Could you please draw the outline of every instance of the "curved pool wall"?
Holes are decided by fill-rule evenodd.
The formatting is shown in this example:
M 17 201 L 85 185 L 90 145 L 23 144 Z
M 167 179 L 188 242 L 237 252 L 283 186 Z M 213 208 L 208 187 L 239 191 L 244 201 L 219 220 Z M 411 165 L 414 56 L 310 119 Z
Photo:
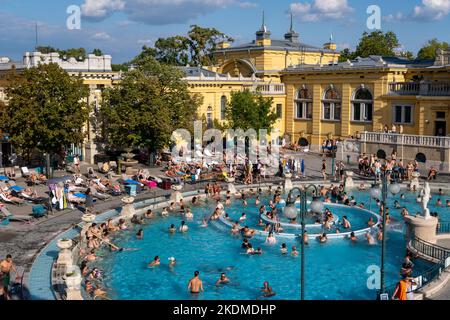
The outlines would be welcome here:
M 56 245 L 57 241 L 62 238 L 74 238 L 79 235 L 79 231 L 72 228 L 61 233 L 46 245 L 37 255 L 27 276 L 28 282 L 29 298 L 35 300 L 51 300 L 60 299 L 60 296 L 55 291 L 52 286 L 52 268 L 54 263 L 57 258 L 59 251 Z M 168 196 L 163 196 L 135 203 L 137 213 L 144 212 L 148 209 L 157 209 L 166 206 L 172 202 Z M 97 216 L 95 220 L 96 223 L 103 222 L 110 218 L 117 220 L 120 218 L 120 214 L 121 208 L 117 208 L 105 212 Z M 269 186 L 273 188 L 276 184 L 267 183 L 266 184 L 243 186 L 235 186 L 236 190 L 251 189 L 258 189 L 267 190 Z M 195 196 L 200 197 L 205 197 L 203 190 L 182 193 L 184 199 L 188 200 Z M 321 182 L 308 182 L 319 185 L 330 185 L 330 183 L 325 183 Z M 305 183 L 294 183 L 295 186 L 305 185 Z M 357 180 L 355 183 L 359 183 Z
M 32 265 L 27 278 L 28 291 L 29 299 L 34 300 L 60 300 L 59 293 L 54 291 L 52 277 L 53 265 L 58 257 L 60 250 L 57 246 L 57 241 L 63 238 L 72 239 L 78 237 L 81 231 L 77 229 L 71 228 L 56 236 L 53 240 L 43 247 L 37 255 Z M 134 204 L 137 214 L 141 214 L 150 209 L 157 209 L 166 206 L 172 202 L 168 197 L 163 196 L 138 202 Z M 95 223 L 101 223 L 111 218 L 116 222 L 120 217 L 121 208 L 115 208 L 107 211 L 96 216 Z M 200 197 L 206 197 L 201 190 L 182 193 L 184 199 L 189 200 L 195 196 Z M 80 221 L 81 224 L 81 216 Z
M 377 220 L 376 224 L 372 227 L 362 229 L 349 232 L 333 233 L 328 233 L 327 231 L 323 231 L 327 234 L 327 239 L 345 239 L 349 237 L 352 232 L 354 232 L 355 236 L 365 235 L 366 233 L 377 229 L 381 222 L 381 216 L 369 210 L 356 207 L 349 207 L 344 205 L 338 204 L 326 203 L 324 207 L 347 209 L 363 212 L 376 218 Z M 284 238 L 295 239 L 300 235 L 297 233 L 292 233 L 284 231 L 284 233 L 277 233 L 276 236 L 278 238 Z M 227 226 L 231 229 L 233 225 L 232 221 L 228 220 L 222 214 L 219 219 L 221 223 L 225 224 Z M 255 235 L 266 238 L 268 236 L 269 232 L 259 230 L 255 230 Z M 284 223 L 280 223 L 281 226 L 288 227 L 295 227 L 301 228 L 301 225 L 295 225 Z M 262 219 L 267 222 L 272 224 L 276 222 L 263 215 L 262 214 Z M 322 225 L 306 225 L 307 228 L 313 229 L 322 228 Z M 321 233 L 309 234 L 309 237 L 314 238 L 322 234 Z M 335 224 L 337 221 L 335 218 Z M 311 230 L 307 230 L 308 232 Z

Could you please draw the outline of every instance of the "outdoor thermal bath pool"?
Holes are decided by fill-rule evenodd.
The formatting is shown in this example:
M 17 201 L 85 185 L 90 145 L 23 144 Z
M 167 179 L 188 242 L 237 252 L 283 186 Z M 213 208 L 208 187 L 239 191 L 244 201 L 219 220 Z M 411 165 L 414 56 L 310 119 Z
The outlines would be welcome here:
M 296 239 L 279 238 L 276 245 L 271 246 L 264 243 L 264 238 L 256 237 L 249 241 L 255 247 L 261 247 L 264 253 L 260 256 L 248 256 L 241 247 L 243 238 L 231 235 L 229 227 L 219 221 L 211 222 L 207 229 L 201 226 L 201 219 L 212 214 L 216 202 L 211 201 L 199 207 L 192 207 L 194 221 L 188 221 L 189 230 L 186 234 L 179 233 L 169 234 L 168 229 L 171 223 L 178 227 L 183 219 L 180 215 L 172 215 L 168 218 L 156 218 L 144 226 L 135 226 L 131 230 L 122 232 L 113 239 L 114 243 L 125 248 L 133 248 L 138 250 L 119 252 L 99 251 L 100 259 L 91 265 L 104 270 L 103 283 L 111 299 L 192 299 L 187 289 L 188 281 L 196 270 L 200 271 L 200 277 L 203 281 L 205 292 L 199 295 L 196 299 L 257 299 L 261 296 L 259 290 L 264 281 L 268 281 L 277 295 L 272 299 L 300 299 L 300 256 L 294 257 L 280 254 L 281 243 L 285 242 L 290 251 L 294 244 L 300 251 L 300 244 Z M 370 290 L 367 286 L 369 275 L 366 269 L 372 265 L 379 265 L 380 261 L 381 244 L 369 245 L 361 234 L 357 243 L 352 243 L 345 239 L 331 239 L 323 245 L 312 239 L 306 249 L 306 281 L 305 290 L 307 299 L 375 299 L 377 290 Z M 415 202 L 417 194 L 405 192 L 406 200 L 390 195 L 388 201 L 392 223 L 387 229 L 386 285 L 391 286 L 399 280 L 399 273 L 406 251 L 400 209 L 394 209 L 393 203 L 396 199 L 413 214 L 421 210 L 420 205 Z M 243 208 L 241 201 L 237 200 L 224 209 L 235 221 L 244 211 L 248 216 L 247 224 L 254 229 L 258 221 L 258 208 L 254 205 L 255 199 L 248 199 L 248 207 Z M 330 207 L 333 213 L 341 219 L 343 215 L 347 215 L 355 230 L 366 227 L 366 223 L 372 214 L 348 208 Z M 434 196 L 429 205 L 431 212 L 437 211 L 443 219 L 450 218 L 449 208 L 435 208 L 434 204 L 437 196 Z M 364 202 L 368 209 L 370 205 L 368 192 L 353 191 L 349 194 L 355 196 L 358 203 Z M 215 283 L 222 272 L 226 272 L 231 281 L 228 285 L 216 287 Z M 430 266 L 424 262 L 416 259 L 414 273 L 419 274 Z M 157 255 L 161 257 L 161 266 L 149 269 L 147 265 Z M 135 233 L 142 227 L 145 234 L 143 240 L 136 240 Z M 173 269 L 169 268 L 168 257 L 176 257 L 177 263 Z M 261 196 L 262 203 L 267 204 L 270 198 Z M 378 211 L 376 204 L 372 200 L 372 210 Z

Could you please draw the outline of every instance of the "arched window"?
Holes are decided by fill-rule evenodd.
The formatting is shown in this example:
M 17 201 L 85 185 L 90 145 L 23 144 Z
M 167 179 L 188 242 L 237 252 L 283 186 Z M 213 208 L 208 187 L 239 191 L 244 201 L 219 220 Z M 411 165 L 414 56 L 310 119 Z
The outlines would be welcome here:
M 372 122 L 373 116 L 373 95 L 368 89 L 361 87 L 355 93 L 352 102 L 352 121 L 361 122 Z
M 225 120 L 226 118 L 226 112 L 227 100 L 226 96 L 222 96 L 221 99 L 221 120 Z
M 339 92 L 332 86 L 326 90 L 322 102 L 322 120 L 341 120 L 341 113 L 342 105 L 341 96 Z
M 295 103 L 295 113 L 294 115 L 295 119 L 312 119 L 312 106 L 313 102 L 312 97 L 309 90 L 304 86 L 298 91 L 298 92 L 296 96 Z

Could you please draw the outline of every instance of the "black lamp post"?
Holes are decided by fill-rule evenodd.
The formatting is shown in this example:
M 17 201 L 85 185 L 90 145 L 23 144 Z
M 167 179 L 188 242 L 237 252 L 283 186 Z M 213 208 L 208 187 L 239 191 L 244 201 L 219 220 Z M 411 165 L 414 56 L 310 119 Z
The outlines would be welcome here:
M 295 190 L 299 192 L 300 198 L 300 206 L 301 228 L 301 300 L 305 300 L 305 245 L 304 241 L 305 229 L 305 218 L 307 211 L 307 190 L 313 188 L 315 191 L 315 195 L 318 195 L 318 188 L 314 185 L 310 185 L 302 189 L 295 187 L 289 192 L 288 196 L 288 200 L 285 208 L 284 213 L 287 218 L 293 219 L 298 216 L 299 210 L 295 206 L 295 200 L 292 196 Z M 316 213 L 322 213 L 324 206 L 322 201 L 320 201 L 320 197 L 315 196 L 311 204 L 311 210 Z
M 395 181 L 388 186 L 388 180 L 385 172 L 383 171 L 381 174 L 381 190 L 377 184 L 377 178 L 375 174 L 375 183 L 370 190 L 370 196 L 373 198 L 381 199 L 382 219 L 382 237 L 381 256 L 380 279 L 380 295 L 385 293 L 385 263 L 386 241 L 385 231 L 386 229 L 386 211 L 387 199 L 388 191 L 395 195 L 400 192 L 400 185 L 395 182 Z

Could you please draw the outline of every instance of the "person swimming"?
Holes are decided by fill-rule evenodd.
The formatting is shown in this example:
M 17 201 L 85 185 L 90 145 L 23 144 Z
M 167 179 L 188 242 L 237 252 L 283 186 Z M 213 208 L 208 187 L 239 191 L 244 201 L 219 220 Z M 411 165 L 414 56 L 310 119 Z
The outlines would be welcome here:
M 160 264 L 160 260 L 159 256 L 155 256 L 154 260 L 149 263 L 148 266 L 148 267 L 152 267 L 159 266 Z
M 190 208 L 188 208 L 185 214 L 185 218 L 189 220 L 191 220 L 195 217 L 194 216 Z
M 226 275 L 225 273 L 221 273 L 221 274 L 220 278 L 216 281 L 216 286 L 223 284 L 228 284 L 230 281 Z
M 287 254 L 288 252 L 287 246 L 286 243 L 282 243 L 281 248 L 280 250 L 283 255 Z
M 318 239 L 320 243 L 326 243 L 328 239 L 326 233 L 322 233 L 322 234 L 318 236 Z
M 187 226 L 185 221 L 181 221 L 181 224 L 179 228 L 179 231 L 184 233 L 187 232 L 189 228 L 187 227 L 189 226 Z
M 161 213 L 161 216 L 164 217 L 168 217 L 169 215 L 168 208 L 167 207 L 163 208 L 163 209 Z
M 272 297 L 276 295 L 276 294 L 272 289 L 270 286 L 268 281 L 265 281 L 261 290 L 263 293 L 263 297 Z
M 357 241 L 357 237 L 356 237 L 354 232 L 350 232 L 352 233 L 350 234 L 349 238 L 352 242 L 356 242 Z
M 174 224 L 170 224 L 172 225 L 169 227 L 169 233 L 175 233 L 176 231 L 175 225 Z
M 273 232 L 269 232 L 269 233 L 266 239 L 266 243 L 271 245 L 276 244 L 277 241 L 276 240 L 275 235 L 274 237 Z
M 247 218 L 245 213 L 242 213 L 241 217 L 239 219 L 240 222 L 245 221 Z
M 375 244 L 375 240 L 371 233 L 369 232 L 367 232 L 365 236 L 367 241 L 369 245 L 371 245 Z
M 138 240 L 142 240 L 143 239 L 144 233 L 143 229 L 139 229 L 138 233 L 137 231 L 136 237 Z
M 295 257 L 299 255 L 299 251 L 298 253 L 296 246 L 294 246 L 292 247 L 291 256 Z

